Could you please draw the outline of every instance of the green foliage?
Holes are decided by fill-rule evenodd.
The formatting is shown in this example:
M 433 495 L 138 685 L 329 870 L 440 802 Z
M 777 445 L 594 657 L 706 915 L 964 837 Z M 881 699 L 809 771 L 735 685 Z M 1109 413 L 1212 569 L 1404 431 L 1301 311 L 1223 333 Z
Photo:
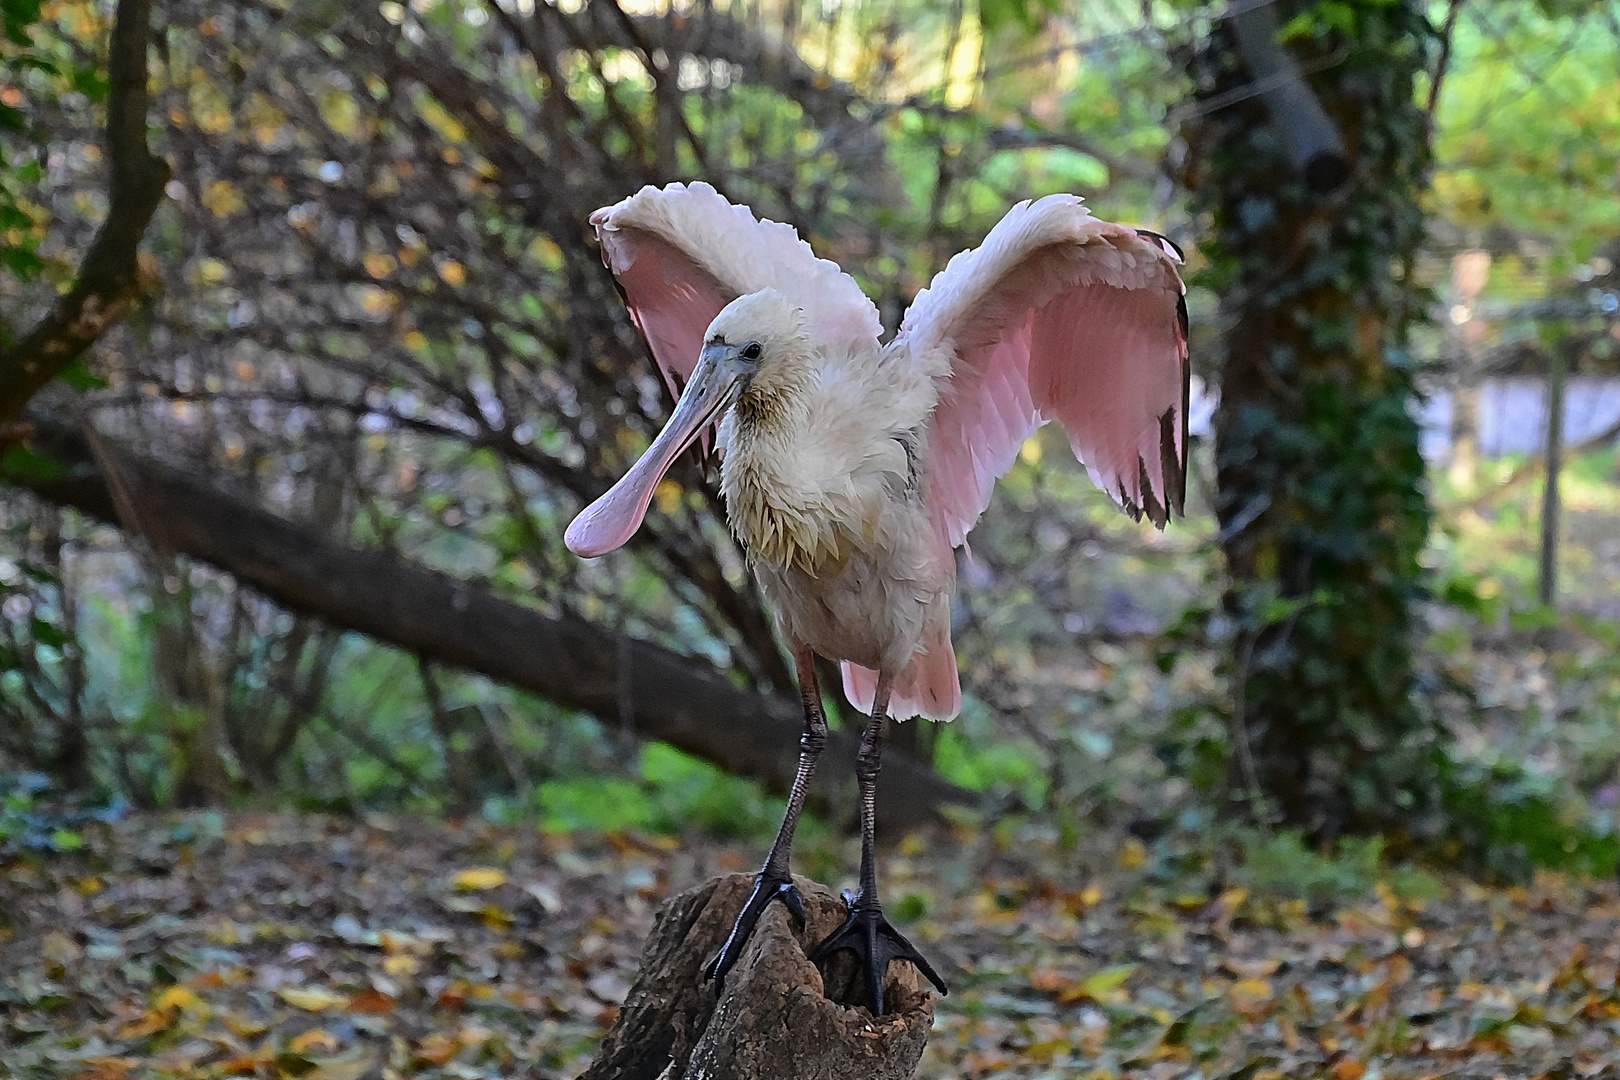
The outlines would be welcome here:
M 1455 852 L 1489 875 L 1510 880 L 1526 881 L 1537 867 L 1612 879 L 1620 868 L 1620 835 L 1598 833 L 1558 798 L 1561 778 L 1533 772 L 1518 762 L 1501 761 L 1489 766 L 1446 758 L 1438 763 L 1442 800 L 1448 816 L 1448 841 Z
M 991 738 L 983 729 L 995 722 L 975 715 L 983 710 L 968 703 L 962 717 L 937 732 L 933 754 L 934 767 L 948 780 L 974 790 L 1015 796 L 1023 806 L 1033 809 L 1047 806 L 1047 776 L 1038 757 L 1013 741 Z
M 1437 168 L 1430 198 L 1434 211 L 1472 236 L 1500 227 L 1536 235 L 1545 248 L 1547 268 L 1562 276 L 1620 231 L 1620 189 L 1615 182 L 1616 151 L 1620 138 L 1620 35 L 1614 33 L 1612 9 L 1576 1 L 1485 5 L 1458 22 L 1452 45 L 1453 59 L 1438 113 Z
M 602 832 L 632 829 L 651 829 L 656 819 L 654 804 L 642 786 L 631 779 L 605 777 L 581 778 L 552 780 L 540 786 L 536 793 L 539 827 L 543 830 L 565 832 L 583 829 Z
M 24 159 L 20 146 L 37 138 L 23 109 L 10 100 L 0 100 L 0 267 L 22 282 L 34 279 L 45 266 L 37 251 L 41 238 L 36 219 L 25 204 L 25 194 L 42 180 L 43 168 L 38 158 Z M 20 77 L 32 72 L 34 83 L 46 85 L 59 72 L 46 50 L 35 44 L 33 31 L 41 16 L 41 0 L 3 0 L 0 4 L 0 22 L 5 38 L 0 44 L 0 57 L 7 72 Z M 0 324 L 0 348 L 6 344 L 4 328 Z
M 785 804 L 780 800 L 767 797 L 755 783 L 728 774 L 665 743 L 652 742 L 640 750 L 636 777 L 560 777 L 538 784 L 534 793 L 534 819 L 541 830 L 603 832 L 631 829 L 656 833 L 675 833 L 693 828 L 720 837 L 765 841 L 774 834 Z M 498 821 L 523 817 L 519 807 L 495 803 L 489 810 Z M 806 832 L 815 833 L 820 826 L 811 824 Z
M 672 831 L 694 826 L 719 837 L 764 838 L 773 835 L 785 808 L 785 801 L 765 796 L 756 783 L 729 775 L 714 765 L 677 750 L 668 744 L 654 742 L 645 746 L 640 753 L 640 775 L 657 812 L 656 821 L 661 830 Z
M 35 772 L 0 770 L 0 859 L 12 858 L 25 853 L 45 855 L 77 851 L 85 846 L 84 829 L 95 822 L 111 820 L 120 814 L 123 806 L 116 802 L 103 806 L 85 805 L 78 794 L 61 792 L 46 775 Z
M 1368 899 L 1378 884 L 1384 884 L 1402 900 L 1431 900 L 1443 894 L 1440 885 L 1432 876 L 1417 867 L 1388 865 L 1384 857 L 1385 841 L 1380 837 L 1343 837 L 1332 851 L 1322 851 L 1308 844 L 1302 834 L 1294 830 L 1274 831 L 1240 830 L 1237 835 L 1242 857 L 1234 877 L 1259 894 L 1271 897 L 1304 899 L 1314 908 L 1332 908 Z
M 1060 10 L 1062 0 L 979 0 L 979 18 L 985 37 L 994 37 L 1005 27 L 1017 27 L 1023 34 L 1032 34 L 1039 29 L 1047 16 Z
M 0 458 L 0 476 L 9 476 L 25 483 L 29 480 L 50 481 L 62 478 L 65 474 L 65 469 L 58 461 L 25 445 L 10 446 Z

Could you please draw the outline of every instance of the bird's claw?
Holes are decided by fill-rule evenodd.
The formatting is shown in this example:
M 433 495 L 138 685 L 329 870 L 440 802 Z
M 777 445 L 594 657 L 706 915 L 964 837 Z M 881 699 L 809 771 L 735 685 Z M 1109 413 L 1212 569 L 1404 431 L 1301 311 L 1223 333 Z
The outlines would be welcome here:
M 765 908 L 774 900 L 782 900 L 801 928 L 807 924 L 807 914 L 803 898 L 789 875 L 780 875 L 763 869 L 756 877 L 753 890 L 737 918 L 727 939 L 716 956 L 705 969 L 705 979 L 720 984 L 731 969 L 741 957 L 743 950 Z
M 863 895 L 847 889 L 841 894 L 849 912 L 843 924 L 817 946 L 809 956 L 813 963 L 841 949 L 851 949 L 863 958 L 873 1016 L 884 1015 L 883 979 L 890 961 L 900 958 L 909 961 L 944 995 L 949 994 L 946 986 L 929 963 L 904 936 L 887 921 L 875 897 L 869 900 Z

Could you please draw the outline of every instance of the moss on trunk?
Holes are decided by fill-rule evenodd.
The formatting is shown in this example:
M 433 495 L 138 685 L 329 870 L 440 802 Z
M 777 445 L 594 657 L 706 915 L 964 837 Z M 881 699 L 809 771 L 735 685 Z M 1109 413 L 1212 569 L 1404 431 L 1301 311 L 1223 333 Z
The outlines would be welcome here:
M 1421 593 L 1419 558 L 1429 520 L 1405 331 L 1422 306 L 1409 274 L 1424 223 L 1418 201 L 1429 162 L 1427 118 L 1415 99 L 1417 79 L 1435 53 L 1436 35 L 1415 2 L 1280 3 L 1281 42 L 1343 139 L 1352 175 L 1330 192 L 1313 191 L 1289 160 L 1289 132 L 1277 124 L 1242 57 L 1231 19 L 1218 23 L 1190 54 L 1199 113 L 1187 123 L 1187 181 L 1210 224 L 1205 282 L 1221 295 L 1220 406 L 1215 419 L 1219 517 L 1229 578 L 1222 606 L 1233 628 L 1229 658 L 1233 689 L 1231 790 L 1241 807 L 1321 835 L 1408 823 L 1432 786 L 1437 730 L 1415 701 L 1411 640 L 1412 606 Z

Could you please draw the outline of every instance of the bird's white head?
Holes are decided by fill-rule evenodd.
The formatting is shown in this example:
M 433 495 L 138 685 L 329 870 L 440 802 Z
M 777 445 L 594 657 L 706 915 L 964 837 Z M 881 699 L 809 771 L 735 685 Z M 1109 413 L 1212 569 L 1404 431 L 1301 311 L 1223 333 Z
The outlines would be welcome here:
M 590 558 L 610 552 L 628 541 L 644 518 L 657 485 L 681 452 L 743 397 L 763 403 L 781 399 L 803 380 L 811 350 L 803 312 L 778 290 L 765 289 L 735 298 L 718 314 L 708 328 L 700 357 L 665 428 L 622 479 L 575 518 L 565 533 L 565 544 L 576 554 Z

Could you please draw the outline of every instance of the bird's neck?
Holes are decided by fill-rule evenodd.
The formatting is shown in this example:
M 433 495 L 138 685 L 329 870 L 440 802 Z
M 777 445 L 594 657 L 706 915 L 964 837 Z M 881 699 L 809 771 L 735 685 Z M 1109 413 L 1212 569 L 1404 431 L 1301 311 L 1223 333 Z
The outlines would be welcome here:
M 800 467 L 811 432 L 811 399 L 816 387 L 816 372 L 807 365 L 781 366 L 758 375 L 723 421 L 720 441 L 725 450 L 721 480 L 731 527 L 752 561 L 761 559 L 779 566 L 797 566 L 812 572 L 839 555 L 836 533 L 825 519 L 823 493 L 812 488 Z

